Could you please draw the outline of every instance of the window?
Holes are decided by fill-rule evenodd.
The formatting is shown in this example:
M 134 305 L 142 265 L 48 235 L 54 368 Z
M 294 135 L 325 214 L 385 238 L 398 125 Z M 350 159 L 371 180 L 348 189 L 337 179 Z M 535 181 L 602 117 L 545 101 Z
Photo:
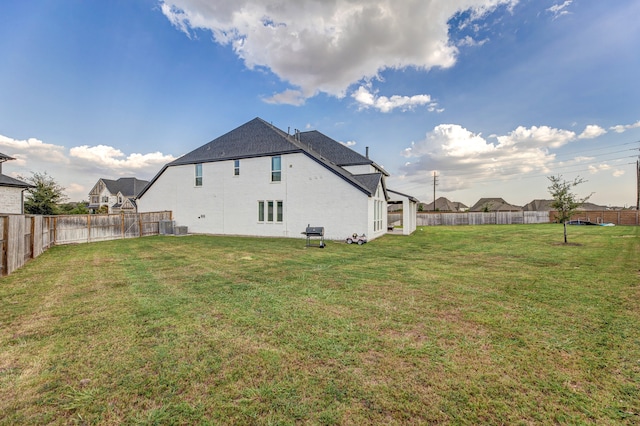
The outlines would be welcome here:
M 240 174 L 240 160 L 234 160 L 234 176 L 239 176 Z
M 265 211 L 264 206 L 265 208 L 265 202 L 263 201 L 259 201 L 258 204 L 258 221 L 260 222 L 264 222 L 265 214 L 264 216 Z
M 267 204 L 267 221 L 272 222 L 273 222 L 274 204 L 274 202 L 272 201 L 268 201 Z
M 378 200 L 374 200 L 374 231 L 378 231 L 382 229 L 382 217 L 384 204 L 382 201 Z
M 278 222 L 282 222 L 283 220 L 283 202 L 281 201 L 277 201 L 276 204 L 277 205 L 276 220 Z
M 202 164 L 195 164 L 195 186 L 200 187 L 198 186 L 202 186 L 203 179 L 202 176 Z
M 281 181 L 281 157 L 279 156 L 275 156 L 271 158 L 271 181 L 273 182 L 277 182 Z
M 283 223 L 284 207 L 283 201 L 278 201 L 269 200 L 265 201 L 258 201 L 258 222 L 277 223 Z
M 107 196 L 103 196 L 102 198 L 102 202 L 104 203 L 108 203 L 109 201 L 109 197 Z

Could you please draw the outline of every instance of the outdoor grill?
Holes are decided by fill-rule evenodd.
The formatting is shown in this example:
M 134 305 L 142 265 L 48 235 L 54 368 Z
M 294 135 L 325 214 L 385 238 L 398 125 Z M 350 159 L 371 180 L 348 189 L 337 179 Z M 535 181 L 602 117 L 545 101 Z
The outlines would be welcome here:
M 324 227 L 312 227 L 308 225 L 305 230 L 302 234 L 306 235 L 306 246 L 308 247 L 312 246 L 311 242 L 312 238 L 319 238 L 319 242 L 318 247 L 323 248 L 325 247 L 324 238 Z

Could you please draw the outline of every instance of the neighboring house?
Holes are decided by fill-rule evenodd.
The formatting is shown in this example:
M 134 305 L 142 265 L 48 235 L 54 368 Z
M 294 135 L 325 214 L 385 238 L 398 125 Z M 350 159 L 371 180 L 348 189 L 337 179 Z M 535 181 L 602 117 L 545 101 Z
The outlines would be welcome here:
M 286 133 L 261 119 L 256 118 L 164 166 L 137 198 L 139 211 L 171 210 L 177 226 L 187 226 L 189 232 L 200 233 L 255 236 L 302 237 L 307 225 L 325 228 L 325 238 L 343 240 L 354 233 L 365 233 L 370 240 L 387 233 L 387 202 L 389 198 L 385 181 L 388 173 L 369 158 L 358 153 L 317 131 Z
M 410 235 L 416 230 L 417 224 L 417 208 L 419 200 L 414 197 L 390 189 L 388 190 L 389 198 L 388 203 L 391 205 L 397 205 L 401 206 L 402 214 L 402 231 L 403 235 Z M 388 228 L 392 229 L 394 224 L 390 223 Z
M 89 209 L 93 214 L 102 206 L 108 206 L 108 213 L 118 213 L 122 212 L 129 213 L 137 213 L 137 207 L 135 197 L 149 182 L 135 178 L 121 178 L 117 180 L 99 179 L 92 189 L 89 194 Z
M 468 210 L 471 212 L 508 212 L 523 211 L 522 207 L 512 205 L 508 203 L 502 198 L 481 198 L 477 203 Z
M 435 209 L 434 206 L 434 202 L 426 204 L 422 203 L 422 211 L 427 212 L 433 211 L 446 212 L 462 212 L 467 210 L 469 207 L 460 202 L 453 202 L 444 197 L 441 197 L 435 200 Z
M 531 201 L 522 208 L 525 211 L 546 211 L 555 210 L 550 205 L 555 201 L 553 200 L 536 199 Z
M 0 152 L 0 213 L 7 214 L 24 214 L 24 191 L 29 188 L 33 188 L 33 185 L 24 182 L 2 174 L 2 163 L 16 159 Z
M 539 200 L 534 200 L 527 204 L 521 208 L 525 211 L 550 211 L 555 209 L 551 206 L 554 200 L 547 200 L 537 199 Z M 577 208 L 577 210 L 586 211 L 598 211 L 613 210 L 609 207 L 603 206 L 587 202 Z

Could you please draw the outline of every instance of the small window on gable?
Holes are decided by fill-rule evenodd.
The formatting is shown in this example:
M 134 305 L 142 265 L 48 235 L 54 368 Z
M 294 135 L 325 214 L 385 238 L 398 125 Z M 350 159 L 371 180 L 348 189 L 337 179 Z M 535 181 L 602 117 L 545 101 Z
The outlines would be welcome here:
M 281 156 L 275 156 L 271 158 L 271 181 L 273 182 L 277 182 L 281 181 Z
M 240 160 L 234 160 L 234 176 L 239 176 L 240 174 Z
M 202 172 L 202 164 L 195 164 L 195 186 L 202 186 L 203 181 Z

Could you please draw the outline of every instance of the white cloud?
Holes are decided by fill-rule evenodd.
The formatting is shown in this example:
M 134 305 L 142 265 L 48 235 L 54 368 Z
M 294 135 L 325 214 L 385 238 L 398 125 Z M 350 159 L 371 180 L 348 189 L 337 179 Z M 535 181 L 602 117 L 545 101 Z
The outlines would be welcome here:
M 87 194 L 100 177 L 115 179 L 121 177 L 135 177 L 147 180 L 153 177 L 163 165 L 175 159 L 175 157 L 158 152 L 145 154 L 135 153 L 127 155 L 117 148 L 103 145 L 93 146 L 84 145 L 72 148 L 68 150 L 63 146 L 46 143 L 34 138 L 19 140 L 0 135 L 0 152 L 15 158 L 15 161 L 9 161 L 3 168 L 3 173 L 17 178 L 19 176 L 28 177 L 33 172 L 46 172 L 66 189 L 66 193 L 71 201 L 79 201 L 87 198 Z
M 470 21 L 481 19 L 501 6 L 512 7 L 520 0 L 409 0 L 400 2 L 389 0 L 340 0 L 328 1 L 306 0 L 280 0 L 266 3 L 259 0 L 221 0 L 208 2 L 201 0 L 161 0 L 161 11 L 175 27 L 191 36 L 197 30 L 210 31 L 216 43 L 231 46 L 249 69 L 266 68 L 298 90 L 303 98 L 311 97 L 320 92 L 343 98 L 352 84 L 377 77 L 385 69 L 449 67 L 455 65 L 458 49 L 449 37 L 449 20 L 459 12 L 469 11 Z M 267 99 L 272 102 L 291 102 L 290 93 L 281 97 L 275 96 Z
M 561 147 L 577 139 L 575 132 L 543 126 L 535 126 L 528 128 L 521 126 L 506 135 L 490 137 L 498 142 L 491 142 L 478 133 L 474 133 L 457 124 L 440 124 L 428 133 L 424 140 L 413 143 L 401 153 L 406 157 L 412 158 L 411 162 L 404 165 L 402 170 L 406 180 L 427 184 L 433 171 L 438 170 L 440 178 L 439 190 L 444 192 L 472 187 L 479 180 L 512 179 L 516 176 L 534 173 L 549 173 L 551 165 L 557 157 L 549 150 Z
M 626 125 L 617 125 L 609 128 L 611 130 L 617 133 L 622 133 L 628 130 L 636 128 L 640 128 L 640 121 L 637 122 L 632 124 Z
M 352 147 L 356 145 L 356 142 L 354 141 L 349 141 L 345 142 L 339 142 L 343 145 L 347 147 Z
M 27 159 L 33 159 L 46 161 L 68 163 L 64 153 L 64 147 L 52 144 L 45 143 L 35 138 L 31 138 L 23 140 L 19 140 L 0 135 L 0 151 L 18 160 L 17 164 L 24 165 Z
M 395 95 L 390 97 L 384 96 L 379 96 L 368 89 L 364 86 L 360 86 L 351 96 L 357 101 L 360 109 L 374 108 L 384 113 L 387 113 L 399 108 L 403 111 L 411 110 L 418 106 L 428 105 L 429 111 L 436 111 L 437 103 L 433 102 L 430 96 L 425 94 L 421 95 L 407 96 L 403 96 Z
M 481 46 L 488 42 L 489 40 L 490 39 L 476 40 L 471 37 L 471 36 L 467 35 L 466 37 L 458 41 L 458 46 L 471 46 L 469 47 L 477 46 Z
M 603 128 L 599 126 L 595 125 L 588 125 L 583 132 L 583 133 L 578 136 L 581 139 L 591 139 L 596 138 L 602 135 L 607 133 L 607 131 Z
M 612 174 L 613 177 L 620 177 L 624 175 L 626 171 L 617 169 Z
M 591 165 L 587 168 L 591 174 L 596 174 L 600 172 L 610 170 L 611 166 L 607 164 L 600 164 L 598 165 Z
M 288 89 L 280 93 L 274 95 L 270 97 L 262 99 L 267 103 L 272 104 L 285 104 L 289 105 L 298 106 L 304 105 L 305 99 L 301 91 Z
M 127 156 L 120 150 L 109 146 L 101 145 L 90 147 L 85 145 L 77 147 L 71 148 L 70 153 L 71 157 L 89 161 L 95 166 L 100 166 L 112 169 L 117 173 L 123 170 L 133 171 L 147 168 L 151 166 L 158 167 L 176 159 L 170 155 L 165 155 L 159 152 L 144 154 L 134 153 Z
M 555 20 L 559 17 L 571 13 L 566 9 L 572 4 L 573 0 L 567 0 L 563 2 L 565 3 L 554 5 L 547 9 L 547 11 L 553 14 Z
M 517 129 L 505 136 L 498 136 L 497 138 L 501 146 L 506 147 L 518 146 L 520 148 L 531 148 L 535 149 L 550 148 L 557 148 L 562 146 L 575 139 L 576 134 L 571 131 L 551 128 L 547 126 L 533 126 L 529 129 L 519 125 Z

